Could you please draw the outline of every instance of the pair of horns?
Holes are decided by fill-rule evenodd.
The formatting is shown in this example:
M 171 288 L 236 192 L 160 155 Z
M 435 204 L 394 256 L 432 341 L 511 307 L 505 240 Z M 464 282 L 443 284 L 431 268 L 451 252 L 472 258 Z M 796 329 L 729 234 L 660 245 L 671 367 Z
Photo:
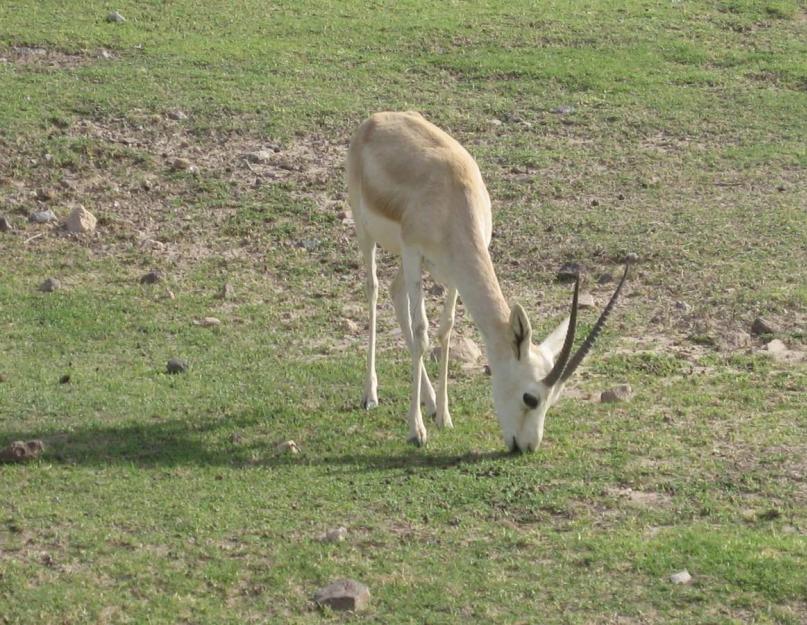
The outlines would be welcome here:
M 569 325 L 562 349 L 554 366 L 548 375 L 544 378 L 543 383 L 549 387 L 554 386 L 558 381 L 565 382 L 574 372 L 593 346 L 604 326 L 614 306 L 627 277 L 630 265 L 629 261 L 625 266 L 623 275 L 616 289 L 592 330 L 575 353 L 570 357 L 574 341 L 576 329 L 580 276 L 576 275 Z

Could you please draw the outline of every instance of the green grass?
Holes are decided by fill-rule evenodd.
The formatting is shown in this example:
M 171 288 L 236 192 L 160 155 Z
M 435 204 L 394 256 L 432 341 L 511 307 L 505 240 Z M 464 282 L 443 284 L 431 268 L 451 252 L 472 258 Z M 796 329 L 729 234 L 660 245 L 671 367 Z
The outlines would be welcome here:
M 807 12 L 797 2 L 410 2 L 290 2 L 5 2 L 0 11 L 0 211 L 16 228 L 0 238 L 0 442 L 41 437 L 47 453 L 33 464 L 0 466 L 0 623 L 488 623 L 803 623 L 807 617 L 807 494 L 804 483 L 807 369 L 804 362 L 778 362 L 762 352 L 762 339 L 733 350 L 730 339 L 760 314 L 780 326 L 776 336 L 797 352 L 805 352 L 806 270 Z M 577 259 L 588 267 L 585 286 L 602 304 L 614 283 L 595 284 L 601 273 L 617 274 L 625 252 L 641 258 L 608 331 L 573 381 L 574 394 L 551 410 L 541 450 L 522 458 L 503 454 L 486 376 L 451 365 L 452 432 L 430 431 L 429 447 L 417 451 L 404 443 L 408 366 L 387 296 L 380 297 L 379 409 L 361 412 L 366 310 L 352 227 L 344 222 L 343 156 L 351 132 L 367 114 L 380 109 L 417 109 L 453 133 L 479 161 L 495 207 L 494 263 L 507 296 L 523 302 L 541 334 L 552 328 L 568 307 L 569 287 L 553 281 L 560 262 Z M 350 617 L 316 610 L 310 600 L 317 587 L 343 576 L 367 582 L 373 595 L 368 612 Z M 49 207 L 62 216 L 81 203 L 99 217 L 98 235 L 75 239 L 25 221 L 32 210 Z M 630 403 L 600 404 L 599 391 L 627 381 L 634 389 Z M 243 153 L 277 145 L 278 163 L 246 166 Z M 321 543 L 318 535 L 341 524 L 349 529 L 345 543 Z M 172 355 L 189 361 L 186 375 L 163 373 Z M 139 276 L 157 267 L 166 275 L 159 285 L 140 285 Z M 50 275 L 62 280 L 62 290 L 41 294 L 36 287 Z M 694 576 L 690 585 L 674 586 L 668 577 L 683 568 Z M 198 166 L 197 173 L 171 170 L 180 155 Z M 280 455 L 277 443 L 296 440 L 300 455 Z M 394 260 L 381 257 L 382 284 L 394 274 Z M 206 315 L 223 320 L 212 329 L 192 323 Z M 114 7 L 128 19 L 123 25 L 104 21 Z M 595 313 L 584 313 L 580 332 L 590 329 Z M 459 332 L 476 336 L 463 313 Z M 235 295 L 218 297 L 227 282 Z

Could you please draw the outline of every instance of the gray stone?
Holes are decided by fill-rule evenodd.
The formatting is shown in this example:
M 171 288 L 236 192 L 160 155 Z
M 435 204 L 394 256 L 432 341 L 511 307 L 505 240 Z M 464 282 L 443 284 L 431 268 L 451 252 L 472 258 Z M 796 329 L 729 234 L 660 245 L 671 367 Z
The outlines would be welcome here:
M 54 222 L 58 220 L 58 219 L 54 212 L 50 209 L 42 211 L 37 211 L 33 213 L 29 216 L 29 221 L 33 223 L 42 224 Z
M 65 222 L 65 226 L 68 232 L 76 234 L 93 232 L 96 228 L 97 220 L 95 216 L 80 205 L 73 210 L 67 218 Z
M 168 360 L 166 367 L 166 373 L 171 374 L 185 373 L 188 369 L 188 365 L 185 361 L 178 358 L 172 358 Z
M 601 393 L 600 401 L 603 403 L 612 403 L 626 401 L 632 396 L 632 387 L 628 384 L 622 384 L 616 386 Z
M 114 23 L 123 23 L 127 20 L 119 11 L 113 11 L 108 14 L 106 18 L 107 22 Z
M 753 322 L 751 326 L 751 333 L 754 335 L 774 334 L 779 332 L 779 328 L 771 322 L 761 317 L 757 317 Z
M 561 282 L 571 282 L 575 280 L 579 274 L 583 273 L 585 268 L 580 264 L 576 262 L 568 262 L 561 265 L 556 276 L 557 280 Z
M 683 570 L 670 575 L 670 581 L 675 584 L 687 584 L 691 582 L 692 578 L 690 574 L 687 570 Z
M 342 542 L 346 539 L 347 535 L 347 528 L 342 526 L 329 530 L 320 536 L 319 539 L 322 542 L 328 542 L 333 543 Z
M 26 462 L 38 458 L 44 451 L 44 445 L 41 440 L 35 439 L 26 442 L 20 441 L 15 441 L 11 443 L 6 447 L 0 450 L 0 463 L 5 462 Z
M 187 119 L 188 115 L 183 111 L 178 109 L 174 110 L 168 112 L 167 115 L 170 119 L 178 121 L 182 121 Z
M 163 277 L 159 271 L 152 271 L 143 275 L 140 279 L 140 284 L 154 284 L 161 281 Z
M 249 162 L 255 164 L 263 164 L 270 163 L 274 158 L 276 151 L 269 149 L 262 149 L 255 151 L 246 153 L 242 156 Z
M 320 607 L 327 606 L 334 610 L 345 611 L 352 611 L 356 612 L 364 609 L 369 605 L 370 594 L 367 586 L 357 581 L 349 579 L 345 579 L 336 581 L 318 590 L 314 595 L 314 600 Z
M 596 307 L 596 302 L 592 294 L 588 293 L 580 293 L 578 300 L 578 309 L 590 309 Z
M 38 289 L 43 292 L 52 292 L 62 287 L 59 280 L 55 278 L 49 278 L 39 285 Z
M 678 300 L 673 304 L 674 308 L 679 311 L 685 314 L 688 314 L 692 312 L 692 306 L 686 302 Z
M 778 339 L 774 339 L 765 345 L 765 350 L 773 354 L 782 354 L 787 353 L 788 349 L 784 342 Z
M 576 111 L 575 107 L 570 105 L 563 105 L 553 108 L 551 111 L 552 113 L 560 115 L 566 115 L 575 113 Z

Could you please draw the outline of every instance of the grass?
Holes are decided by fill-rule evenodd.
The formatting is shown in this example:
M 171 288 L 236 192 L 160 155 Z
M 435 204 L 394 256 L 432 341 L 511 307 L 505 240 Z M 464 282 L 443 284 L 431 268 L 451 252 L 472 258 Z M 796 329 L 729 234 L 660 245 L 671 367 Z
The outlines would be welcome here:
M 778 361 L 765 353 L 761 338 L 741 336 L 759 314 L 778 325 L 778 337 L 797 355 L 805 352 L 807 233 L 804 199 L 807 125 L 805 7 L 796 2 L 502 2 L 431 4 L 414 1 L 373 5 L 319 2 L 118 3 L 126 23 L 107 24 L 104 3 L 14 2 L 0 5 L 0 210 L 16 229 L 0 236 L 0 442 L 41 437 L 48 447 L 39 462 L 0 466 L 0 623 L 300 623 L 358 621 L 385 623 L 802 623 L 807 617 L 804 409 L 807 372 L 803 361 Z M 629 251 L 641 260 L 610 328 L 573 381 L 572 395 L 550 413 L 543 446 L 531 456 L 504 455 L 484 375 L 452 365 L 450 395 L 456 429 L 432 434 L 423 451 L 404 444 L 408 366 L 388 299 L 381 296 L 379 374 L 382 405 L 370 414 L 359 411 L 364 355 L 362 275 L 345 205 L 342 165 L 349 133 L 372 110 L 417 108 L 459 138 L 478 159 L 495 206 L 494 260 L 506 294 L 525 303 L 537 330 L 548 331 L 568 307 L 569 287 L 553 282 L 559 263 L 573 259 L 588 266 L 586 286 L 602 304 L 614 283 L 596 284 Z M 341 576 L 367 582 L 373 595 L 368 612 L 353 616 L 317 611 L 310 602 L 315 589 Z M 97 235 L 77 238 L 26 222 L 31 211 L 50 207 L 62 217 L 79 202 L 100 218 Z M 600 404 L 599 391 L 625 381 L 635 390 L 628 403 Z M 279 150 L 269 164 L 246 164 L 242 154 L 272 145 Z M 349 529 L 345 543 L 325 544 L 317 536 L 341 524 Z M 164 363 L 174 355 L 189 361 L 187 374 L 166 376 Z M 166 278 L 156 285 L 140 285 L 139 276 L 156 267 Z M 290 438 L 299 443 L 300 455 L 279 454 L 275 445 Z M 64 286 L 50 295 L 36 290 L 51 275 Z M 686 568 L 693 583 L 673 586 L 668 576 Z M 194 163 L 197 173 L 172 168 L 177 156 Z M 389 283 L 395 262 L 381 259 L 382 282 Z M 206 315 L 223 320 L 211 329 L 192 323 Z M 471 321 L 463 317 L 459 332 L 475 337 Z M 225 282 L 235 295 L 219 297 Z

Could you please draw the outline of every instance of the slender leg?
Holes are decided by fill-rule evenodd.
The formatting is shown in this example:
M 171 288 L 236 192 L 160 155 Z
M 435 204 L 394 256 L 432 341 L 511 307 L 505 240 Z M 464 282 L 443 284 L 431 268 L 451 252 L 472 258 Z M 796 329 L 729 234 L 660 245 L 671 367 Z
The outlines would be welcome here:
M 436 423 L 439 428 L 452 428 L 453 426 L 448 406 L 448 397 L 447 393 L 449 350 L 451 335 L 455 319 L 455 310 L 457 298 L 457 288 L 449 287 L 447 292 L 438 332 L 438 337 L 441 347 L 441 353 L 437 397 Z
M 412 362 L 412 390 L 408 415 L 409 435 L 409 441 L 418 446 L 424 445 L 427 440 L 427 433 L 422 418 L 420 403 L 421 380 L 422 374 L 422 357 L 428 348 L 428 343 L 421 271 L 422 257 L 420 253 L 404 245 L 402 253 L 402 262 L 405 286 L 409 301 L 409 312 L 412 331 L 412 344 L 411 348 Z
M 363 256 L 366 272 L 366 284 L 369 313 L 369 341 L 367 359 L 367 370 L 364 389 L 363 406 L 366 410 L 378 406 L 377 387 L 377 378 L 375 366 L 376 331 L 376 310 L 378 291 L 378 285 L 376 269 L 376 259 L 375 255 L 376 245 L 369 237 L 360 235 L 359 243 Z
M 409 309 L 409 299 L 404 282 L 403 270 L 401 269 L 393 280 L 390 290 L 397 319 L 402 330 L 402 335 L 411 354 L 412 348 L 412 334 Z M 427 374 L 425 364 L 421 364 L 421 399 L 426 409 L 426 414 L 430 416 L 436 414 L 435 392 Z M 425 301 L 422 313 L 425 319 Z

